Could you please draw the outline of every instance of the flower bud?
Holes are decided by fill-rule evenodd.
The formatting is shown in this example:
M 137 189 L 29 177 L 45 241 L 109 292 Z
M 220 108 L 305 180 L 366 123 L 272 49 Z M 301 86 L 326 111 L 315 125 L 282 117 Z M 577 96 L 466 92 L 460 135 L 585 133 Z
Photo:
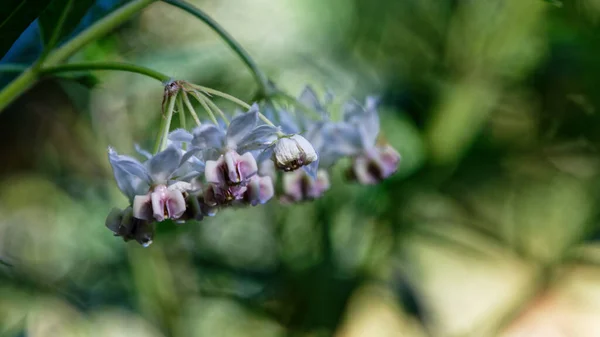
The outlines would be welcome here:
M 287 171 L 293 171 L 305 165 L 307 165 L 317 160 L 317 154 L 310 142 L 300 135 L 292 135 L 294 136 L 280 138 L 273 150 L 273 160 L 277 168 Z

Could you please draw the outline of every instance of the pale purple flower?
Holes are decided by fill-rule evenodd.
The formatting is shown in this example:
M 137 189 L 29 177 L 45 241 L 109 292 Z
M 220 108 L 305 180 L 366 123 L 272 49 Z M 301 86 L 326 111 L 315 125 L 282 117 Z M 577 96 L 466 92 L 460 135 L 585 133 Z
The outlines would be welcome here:
M 250 180 L 247 186 L 247 188 L 243 196 L 243 200 L 247 203 L 253 206 L 260 204 L 264 204 L 273 197 L 274 193 L 274 188 L 272 180 L 270 176 L 262 176 L 254 175 Z
M 375 184 L 383 180 L 391 175 L 396 171 L 401 158 L 399 153 L 394 148 L 388 145 L 374 147 L 353 158 L 353 163 L 350 172 L 350 177 L 362 184 Z
M 182 162 L 182 151 L 172 145 L 148 160 L 143 164 L 131 157 L 119 155 L 113 149 L 109 149 L 109 158 L 117 184 L 121 190 L 130 200 L 133 204 L 133 216 L 139 219 L 148 220 L 154 219 L 160 222 L 166 218 L 176 219 L 184 213 L 186 207 L 184 194 L 191 188 L 189 183 L 177 180 L 178 176 L 186 174 L 180 169 L 185 162 Z
M 258 125 L 258 107 L 255 103 L 248 112 L 239 114 L 232 119 L 226 130 L 219 126 L 211 124 L 204 124 L 194 129 L 192 142 L 193 150 L 202 154 L 203 159 L 208 160 L 215 160 L 227 152 L 233 150 L 242 155 L 247 152 L 263 150 L 277 140 L 278 129 L 268 125 Z
M 172 185 L 168 187 L 164 185 L 158 185 L 153 188 L 152 192 L 145 195 L 136 195 L 133 202 L 133 213 L 136 218 L 150 221 L 153 219 L 160 222 L 166 218 L 173 219 L 178 219 L 186 211 L 186 203 L 183 193 L 187 190 L 178 188 L 177 185 Z
M 321 197 L 323 193 L 330 188 L 329 174 L 324 170 L 318 170 L 315 178 L 310 177 L 306 172 L 302 171 L 287 172 L 283 174 L 283 194 L 281 198 L 282 202 L 297 202 L 307 200 L 312 200 Z
M 361 144 L 358 152 L 353 157 L 353 163 L 350 176 L 354 178 L 359 182 L 363 184 L 374 184 L 392 175 L 397 169 L 401 158 L 399 153 L 389 145 L 385 144 L 381 145 L 376 143 L 379 132 L 380 125 L 377 110 L 377 100 L 372 97 L 368 97 L 364 108 L 355 102 L 350 102 L 345 105 L 344 110 L 344 118 L 346 122 L 357 129 L 360 136 Z
M 258 170 L 256 161 L 252 154 L 248 152 L 240 156 L 235 150 L 230 150 L 219 157 L 216 161 L 210 160 L 206 162 L 205 177 L 207 182 L 218 185 L 234 185 L 245 184 Z
M 211 183 L 207 185 L 205 189 L 203 194 L 204 200 L 209 207 L 214 207 L 228 205 L 232 204 L 235 200 L 242 200 L 247 190 L 247 185 L 223 185 Z
M 256 161 L 250 152 L 240 155 L 233 150 L 229 150 L 215 161 L 206 161 L 205 178 L 208 184 L 204 192 L 204 196 L 207 203 L 211 206 L 228 204 L 235 200 L 241 200 L 246 190 L 246 186 L 252 177 L 256 175 L 258 169 Z

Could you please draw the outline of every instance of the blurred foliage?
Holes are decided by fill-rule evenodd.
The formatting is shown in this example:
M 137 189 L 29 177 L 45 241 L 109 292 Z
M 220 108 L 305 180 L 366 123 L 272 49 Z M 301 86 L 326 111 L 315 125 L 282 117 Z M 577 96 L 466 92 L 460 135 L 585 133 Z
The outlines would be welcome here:
M 98 72 L 75 78 L 49 78 L 39 83 L 0 115 L 0 260 L 0 336 L 498 336 L 599 336 L 600 303 L 599 189 L 600 185 L 600 92 L 600 1 L 447 0 L 215 1 L 199 0 L 194 2 L 207 11 L 246 47 L 275 82 L 294 93 L 307 82 L 343 97 L 381 93 L 383 137 L 404 155 L 400 171 L 378 187 L 355 186 L 344 181 L 345 162 L 334 168 L 332 190 L 315 202 L 283 207 L 273 200 L 267 207 L 226 211 L 195 225 L 159 227 L 156 242 L 148 250 L 113 237 L 103 224 L 110 207 L 127 203 L 113 182 L 105 151 L 110 144 L 128 153 L 136 143 L 149 147 L 160 120 L 161 85 L 133 74 Z M 120 29 L 82 50 L 74 59 L 134 62 L 251 100 L 257 87 L 247 70 L 214 34 L 194 18 L 158 2 Z M 2 62 L 28 61 L 39 51 L 39 33 L 25 31 Z M 97 1 L 74 32 L 114 7 L 114 1 Z

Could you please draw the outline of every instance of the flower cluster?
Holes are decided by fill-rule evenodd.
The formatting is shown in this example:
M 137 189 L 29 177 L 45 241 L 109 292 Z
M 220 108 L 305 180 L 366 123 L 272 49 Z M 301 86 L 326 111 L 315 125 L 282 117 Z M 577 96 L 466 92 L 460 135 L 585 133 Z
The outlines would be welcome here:
M 166 132 L 159 140 L 160 148 L 155 155 L 138 148 L 138 153 L 146 159 L 142 162 L 130 156 L 120 155 L 110 147 L 108 155 L 118 187 L 129 198 L 130 206 L 122 210 L 114 208 L 107 218 L 106 226 L 125 240 L 134 239 L 146 247 L 152 242 L 155 224 L 166 219 L 181 223 L 191 220 L 201 221 L 205 216 L 214 216 L 221 208 L 263 204 L 276 196 L 281 202 L 290 203 L 319 198 L 330 186 L 328 170 L 342 157 L 350 157 L 352 162 L 348 176 L 363 184 L 375 184 L 396 171 L 401 156 L 391 146 L 377 143 L 379 124 L 376 99 L 368 98 L 364 106 L 352 100 L 343 106 L 343 121 L 332 121 L 327 111 L 328 105 L 319 101 L 312 89 L 306 88 L 297 100 L 296 109 L 288 110 L 270 100 L 262 105 L 255 104 L 244 112 L 237 112 L 231 120 L 201 93 L 189 84 L 181 81 L 167 83 L 164 96 L 171 110 L 167 111 L 169 123 L 175 100 L 179 99 L 187 108 L 197 122 L 197 127 L 190 131 L 182 128 Z M 188 98 L 188 94 L 196 98 L 210 115 L 212 122 L 200 122 Z M 312 119 L 307 117 L 306 109 L 318 117 Z M 215 109 L 220 113 L 221 121 L 214 117 Z

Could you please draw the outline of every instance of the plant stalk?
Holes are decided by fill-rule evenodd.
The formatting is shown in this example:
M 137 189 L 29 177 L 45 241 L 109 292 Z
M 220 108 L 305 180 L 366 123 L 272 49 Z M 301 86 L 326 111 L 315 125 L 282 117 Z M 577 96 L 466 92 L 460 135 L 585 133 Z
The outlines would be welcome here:
M 220 36 L 233 50 L 241 59 L 252 73 L 258 83 L 261 93 L 267 97 L 271 95 L 274 90 L 267 77 L 260 69 L 256 63 L 243 47 L 219 24 L 206 13 L 193 5 L 183 0 L 161 0 L 164 2 L 174 6 L 183 10 L 194 16 L 204 22 Z
M 63 62 L 89 43 L 105 35 L 156 0 L 132 0 L 131 2 L 117 9 L 88 28 L 81 33 L 52 52 L 48 55 L 42 67 L 47 66 L 54 66 Z M 3 89 L 0 93 L 0 112 L 24 92 L 32 86 L 38 78 L 39 72 L 35 67 L 31 67 L 23 72 Z

